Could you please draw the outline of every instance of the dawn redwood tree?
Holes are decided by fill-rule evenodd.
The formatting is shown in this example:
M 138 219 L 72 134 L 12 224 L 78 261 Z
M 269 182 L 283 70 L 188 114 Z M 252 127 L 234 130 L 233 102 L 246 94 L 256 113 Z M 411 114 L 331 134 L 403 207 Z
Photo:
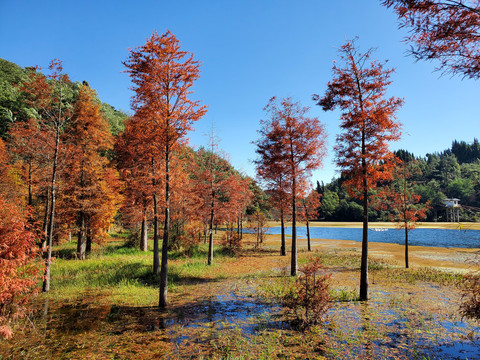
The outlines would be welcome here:
M 199 199 L 200 203 L 198 211 L 203 221 L 206 221 L 208 229 L 208 242 L 209 246 L 208 255 L 208 265 L 212 265 L 213 261 L 213 234 L 215 222 L 221 222 L 231 220 L 231 216 L 236 216 L 236 203 L 234 203 L 235 193 L 239 194 L 243 189 L 237 188 L 237 182 L 233 169 L 226 159 L 216 152 L 214 144 L 210 138 L 211 144 L 211 148 L 208 150 L 202 148 L 196 152 L 192 166 L 193 166 L 191 180 L 194 190 L 195 196 Z
M 66 160 L 66 170 L 64 176 L 63 192 L 60 197 L 65 213 L 71 213 L 72 218 L 76 219 L 78 231 L 77 250 L 77 258 L 84 261 L 86 253 L 90 250 L 93 233 L 99 233 L 103 229 L 97 229 L 95 225 L 103 226 L 102 221 L 95 223 L 94 218 L 99 219 L 100 214 L 104 216 L 108 214 L 112 219 L 116 212 L 108 211 L 107 205 L 111 205 L 107 198 L 107 193 L 115 186 L 106 186 L 106 180 L 111 179 L 107 175 L 108 160 L 105 156 L 106 151 L 111 149 L 113 145 L 113 138 L 109 131 L 109 124 L 100 111 L 100 102 L 96 101 L 94 91 L 84 84 L 79 90 L 78 98 L 74 105 L 74 114 L 67 130 L 69 138 L 65 140 L 68 156 Z
M 441 63 L 436 69 L 447 73 L 458 74 L 467 78 L 478 79 L 480 75 L 480 0 L 385 0 L 381 2 L 385 7 L 393 8 L 400 21 L 400 26 L 411 30 L 405 41 L 411 45 L 409 53 L 419 60 L 428 60 L 437 59 Z
M 49 64 L 50 74 L 48 77 L 40 73 L 36 72 L 31 73 L 28 81 L 21 88 L 26 97 L 26 103 L 37 111 L 39 125 L 50 133 L 52 147 L 48 149 L 51 168 L 51 173 L 49 185 L 50 196 L 46 198 L 50 200 L 48 205 L 47 247 L 45 259 L 46 264 L 42 290 L 47 293 L 50 288 L 50 274 L 51 256 L 55 218 L 55 209 L 57 186 L 58 165 L 60 153 L 63 149 L 61 138 L 66 123 L 70 120 L 72 112 L 70 105 L 65 102 L 65 90 L 70 81 L 67 75 L 62 73 L 63 69 L 61 60 L 55 59 Z
M 189 100 L 194 82 L 199 78 L 199 63 L 193 59 L 193 54 L 181 50 L 179 40 L 170 32 L 168 31 L 160 37 L 155 31 L 144 45 L 132 50 L 125 64 L 134 84 L 132 89 L 136 92 L 132 100 L 132 105 L 136 112 L 148 125 L 148 141 L 152 141 L 160 151 L 164 169 L 164 221 L 160 283 L 159 307 L 167 307 L 168 242 L 170 222 L 170 200 L 171 178 L 170 159 L 173 152 L 191 128 L 192 123 L 201 118 L 206 112 L 206 107 L 200 105 L 199 101 Z
M 149 124 L 137 116 L 133 116 L 125 121 L 125 128 L 123 133 L 117 137 L 115 145 L 116 162 L 121 178 L 125 185 L 123 189 L 123 196 L 124 200 L 122 210 L 123 218 L 127 226 L 131 228 L 136 224 L 141 223 L 140 244 L 141 251 L 147 251 L 147 231 L 148 227 L 147 220 L 149 215 L 153 215 L 153 208 L 154 198 L 157 199 L 155 184 L 159 182 L 161 174 L 159 167 L 159 161 L 155 162 L 154 156 L 158 155 L 156 151 L 157 149 L 145 135 L 148 130 L 143 128 Z M 155 206 L 155 213 L 153 218 L 154 232 L 153 272 L 158 274 L 160 262 L 159 260 L 158 225 L 158 206 Z
M 368 300 L 368 221 L 369 193 L 375 186 L 382 176 L 388 174 L 387 161 L 392 155 L 388 147 L 388 142 L 400 139 L 400 124 L 396 122 L 395 113 L 403 103 L 402 99 L 396 97 L 386 98 L 386 91 L 390 82 L 390 76 L 393 70 L 384 68 L 384 64 L 371 59 L 372 48 L 364 53 L 360 52 L 353 41 L 348 41 L 340 49 L 340 58 L 341 62 L 333 66 L 333 79 L 329 82 L 324 96 L 314 95 L 313 98 L 325 111 L 339 108 L 342 113 L 340 119 L 343 132 L 337 136 L 336 155 L 336 163 L 341 168 L 342 176 L 348 179 L 345 183 L 351 195 L 361 199 L 363 203 L 363 229 L 360 284 L 360 300 Z
M 265 161 L 259 159 L 258 163 L 275 163 L 282 164 L 277 169 L 284 172 L 289 180 L 290 187 L 289 191 L 292 217 L 292 243 L 291 266 L 291 276 L 297 276 L 297 241 L 296 230 L 297 208 L 297 198 L 302 192 L 302 187 L 310 175 L 312 170 L 319 168 L 326 153 L 325 143 L 326 139 L 326 133 L 324 127 L 317 118 L 306 117 L 309 108 L 303 106 L 289 98 L 278 100 L 273 96 L 264 110 L 269 115 L 268 120 L 262 120 L 261 138 L 257 142 L 257 147 L 256 151 Z
M 283 152 L 283 145 L 281 140 L 282 132 L 272 132 L 269 136 L 263 131 L 268 129 L 268 124 L 262 122 L 265 127 L 260 132 L 262 138 L 256 143 L 257 147 L 256 153 L 261 156 L 255 162 L 257 175 L 264 183 L 271 194 L 271 201 L 278 207 L 281 226 L 281 241 L 280 256 L 286 256 L 285 221 L 288 205 L 288 190 L 291 186 L 289 180 L 286 162 L 282 160 Z
M 417 165 L 412 161 L 407 163 L 397 158 L 396 157 L 394 167 L 391 173 L 391 180 L 388 185 L 382 186 L 375 200 L 378 208 L 389 212 L 391 220 L 396 222 L 399 229 L 403 229 L 405 233 L 405 267 L 409 269 L 408 236 L 409 231 L 415 229 L 416 222 L 426 218 L 426 211 L 430 208 L 429 203 L 420 203 L 421 196 L 415 193 L 414 188 L 415 182 L 411 180 L 415 170 L 419 170 Z
M 307 241 L 308 251 L 311 251 L 310 227 L 309 224 L 310 220 L 317 219 L 319 214 L 319 209 L 321 205 L 321 196 L 316 190 L 312 189 L 306 196 L 301 198 L 300 203 L 301 203 L 300 210 L 300 214 L 303 219 L 306 223 L 307 237 Z

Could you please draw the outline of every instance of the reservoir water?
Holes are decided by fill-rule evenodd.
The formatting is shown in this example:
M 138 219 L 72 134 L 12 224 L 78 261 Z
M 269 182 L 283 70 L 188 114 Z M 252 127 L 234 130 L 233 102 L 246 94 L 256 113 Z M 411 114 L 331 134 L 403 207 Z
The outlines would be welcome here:
M 460 230 L 444 229 L 414 229 L 409 232 L 409 245 L 416 246 L 445 247 L 474 248 L 480 247 L 480 230 L 472 230 L 464 229 Z M 362 241 L 362 228 L 326 227 L 310 227 L 311 239 L 330 239 Z M 389 243 L 404 244 L 404 230 L 400 230 L 393 228 L 388 229 L 382 228 L 380 229 L 373 226 L 369 229 L 369 241 L 374 242 L 382 242 Z M 297 227 L 297 235 L 301 238 L 306 238 L 306 227 Z M 269 229 L 269 234 L 281 234 L 280 227 L 273 227 Z M 291 236 L 291 228 L 286 226 L 286 234 Z

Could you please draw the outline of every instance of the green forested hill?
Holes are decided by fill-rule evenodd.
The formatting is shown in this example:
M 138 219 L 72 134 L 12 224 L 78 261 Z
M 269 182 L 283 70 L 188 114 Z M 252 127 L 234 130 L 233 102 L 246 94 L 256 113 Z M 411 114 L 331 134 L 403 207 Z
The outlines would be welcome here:
M 395 151 L 396 156 L 407 162 L 414 162 L 418 172 L 412 179 L 416 191 L 421 197 L 422 202 L 430 201 L 431 207 L 428 213 L 427 221 L 445 221 L 444 198 L 460 198 L 460 204 L 472 207 L 480 208 L 480 145 L 477 138 L 470 143 L 463 141 L 454 140 L 451 147 L 443 151 L 428 154 L 424 157 L 418 157 L 406 150 Z M 317 191 L 323 194 L 323 199 L 320 217 L 327 220 L 360 221 L 362 208 L 359 202 L 350 198 L 343 186 L 344 179 L 338 178 L 326 185 L 317 183 Z M 469 210 L 462 210 L 461 221 L 472 221 L 480 218 L 480 213 Z M 370 220 L 388 220 L 388 214 L 382 211 L 370 210 Z
M 19 86 L 28 80 L 28 73 L 36 69 L 33 67 L 22 68 L 14 63 L 0 58 L 0 137 L 5 137 L 9 128 L 14 122 L 27 120 L 28 118 L 35 117 L 35 111 L 27 106 Z M 111 105 L 103 102 L 101 108 L 105 116 L 109 121 L 112 134 L 116 135 L 122 131 L 124 122 L 128 116 L 125 112 L 117 110 Z M 79 87 L 81 83 L 77 81 L 70 84 L 69 88 L 70 96 L 68 97 L 69 101 L 75 101 Z

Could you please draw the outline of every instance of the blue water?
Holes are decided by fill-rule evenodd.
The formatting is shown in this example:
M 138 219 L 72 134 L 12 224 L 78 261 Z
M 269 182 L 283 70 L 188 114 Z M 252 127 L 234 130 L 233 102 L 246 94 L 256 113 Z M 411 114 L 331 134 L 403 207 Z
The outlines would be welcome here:
M 472 248 L 480 247 L 480 230 L 462 230 L 440 229 L 414 229 L 409 232 L 409 245 L 416 246 L 445 247 Z M 310 237 L 313 239 L 334 239 L 345 240 L 362 241 L 362 228 L 318 227 L 310 227 Z M 404 230 L 392 229 L 386 229 L 386 231 L 374 231 L 369 228 L 369 241 L 374 242 L 378 242 L 404 244 Z M 302 238 L 306 238 L 306 227 L 297 227 L 297 235 Z M 269 229 L 269 234 L 281 234 L 281 227 L 273 227 Z M 291 228 L 286 226 L 286 234 L 291 234 Z

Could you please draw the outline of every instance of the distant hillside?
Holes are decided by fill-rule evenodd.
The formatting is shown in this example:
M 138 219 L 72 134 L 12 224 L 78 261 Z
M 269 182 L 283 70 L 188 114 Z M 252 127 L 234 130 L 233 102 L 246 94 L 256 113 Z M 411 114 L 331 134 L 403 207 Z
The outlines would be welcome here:
M 29 72 L 36 71 L 34 67 L 30 67 L 22 68 L 16 64 L 0 58 L 0 137 L 4 138 L 9 129 L 12 124 L 18 121 L 24 121 L 31 117 L 35 117 L 36 113 L 34 110 L 28 107 L 18 86 L 27 81 Z M 112 105 L 102 102 L 102 111 L 109 122 L 112 134 L 116 136 L 124 130 L 124 121 L 128 116 L 125 112 L 115 109 Z M 81 83 L 77 81 L 70 84 L 70 101 L 75 101 Z

